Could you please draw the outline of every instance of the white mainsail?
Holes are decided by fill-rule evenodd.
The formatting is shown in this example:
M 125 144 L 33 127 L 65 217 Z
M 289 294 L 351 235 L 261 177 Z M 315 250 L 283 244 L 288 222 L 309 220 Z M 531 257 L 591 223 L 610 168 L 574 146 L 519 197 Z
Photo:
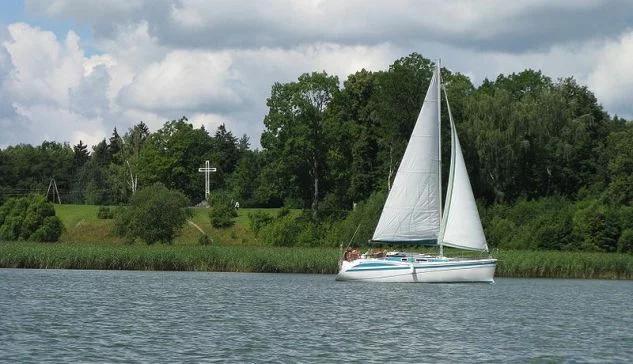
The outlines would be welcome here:
M 457 248 L 473 250 L 488 250 L 486 240 L 467 172 L 461 148 L 452 116 L 447 96 L 445 91 L 446 100 L 451 129 L 451 164 L 444 213 L 440 235 L 440 244 Z
M 440 162 L 439 146 L 440 140 L 439 120 L 440 116 L 440 75 L 438 66 L 432 78 L 420 113 L 409 141 L 373 236 L 372 240 L 388 242 L 412 242 L 429 240 L 433 241 L 437 239 L 439 234 L 441 217 L 441 200 L 439 166 Z

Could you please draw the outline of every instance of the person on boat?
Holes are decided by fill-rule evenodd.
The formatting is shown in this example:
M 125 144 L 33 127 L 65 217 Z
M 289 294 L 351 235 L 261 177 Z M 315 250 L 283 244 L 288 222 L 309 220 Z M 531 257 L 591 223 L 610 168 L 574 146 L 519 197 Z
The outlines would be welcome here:
M 353 261 L 360 258 L 360 253 L 358 249 L 354 248 L 355 249 L 347 248 L 344 253 L 344 260 L 349 261 Z
M 351 250 L 352 249 L 348 248 L 344 251 L 343 259 L 346 261 L 350 261 L 349 256 L 351 252 Z

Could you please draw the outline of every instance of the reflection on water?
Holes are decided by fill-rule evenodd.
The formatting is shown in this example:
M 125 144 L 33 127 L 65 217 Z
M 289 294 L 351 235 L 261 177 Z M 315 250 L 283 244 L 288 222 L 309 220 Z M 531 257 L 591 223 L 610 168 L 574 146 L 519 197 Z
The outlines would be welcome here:
M 161 362 L 239 361 L 244 362 L 332 362 L 342 360 L 365 362 L 563 361 L 632 362 L 633 356 L 633 281 L 498 279 L 495 285 L 452 284 L 448 285 L 347 283 L 334 281 L 334 276 L 305 275 L 214 273 L 40 270 L 0 269 L 0 362 L 128 362 L 132 361 Z

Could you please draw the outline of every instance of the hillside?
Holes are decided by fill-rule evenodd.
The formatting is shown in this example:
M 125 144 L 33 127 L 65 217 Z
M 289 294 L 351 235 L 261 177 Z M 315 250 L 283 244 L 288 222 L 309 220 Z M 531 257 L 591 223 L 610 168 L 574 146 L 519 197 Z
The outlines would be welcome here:
M 81 205 L 65 204 L 55 206 L 56 213 L 66 227 L 59 242 L 71 243 L 116 244 L 123 244 L 125 240 L 113 234 L 114 221 L 110 219 L 97 219 L 97 213 L 99 206 L 93 205 Z M 279 209 L 275 208 L 261 209 L 240 209 L 234 226 L 224 229 L 215 229 L 209 224 L 208 209 L 204 208 L 193 208 L 193 216 L 191 220 L 213 239 L 227 245 L 241 244 L 248 245 L 258 245 L 259 242 L 250 228 L 248 214 L 259 211 L 275 215 Z M 175 245 L 189 245 L 196 244 L 201 232 L 193 226 L 187 223 L 175 240 Z

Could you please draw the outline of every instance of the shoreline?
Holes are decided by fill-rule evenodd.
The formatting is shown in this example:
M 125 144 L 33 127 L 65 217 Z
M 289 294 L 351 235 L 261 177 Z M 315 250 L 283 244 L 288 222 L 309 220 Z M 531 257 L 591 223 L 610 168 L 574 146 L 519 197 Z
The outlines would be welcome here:
M 190 245 L 131 245 L 63 243 L 0 242 L 0 268 L 67 269 L 166 271 L 196 271 L 219 272 L 337 274 L 339 250 L 335 248 L 311 247 L 294 247 L 290 248 L 240 245 L 214 245 L 210 246 Z M 495 277 L 633 280 L 633 255 L 613 253 L 543 251 L 495 251 L 492 256 L 498 259 Z

